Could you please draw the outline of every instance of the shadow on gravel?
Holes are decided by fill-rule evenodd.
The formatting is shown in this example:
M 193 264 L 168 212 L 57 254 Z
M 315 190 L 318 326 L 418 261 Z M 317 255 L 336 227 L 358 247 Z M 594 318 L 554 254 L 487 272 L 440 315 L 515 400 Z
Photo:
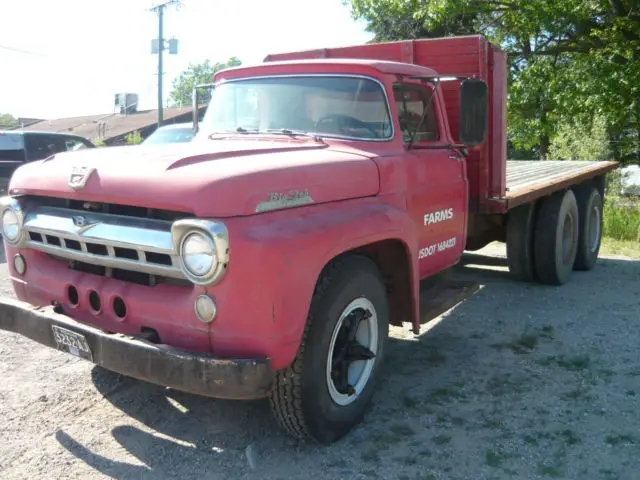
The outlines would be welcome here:
M 74 455 L 103 474 L 117 478 L 136 478 L 146 475 L 181 478 L 197 477 L 199 471 L 216 471 L 226 464 L 240 460 L 248 467 L 247 458 L 242 458 L 248 445 L 268 441 L 270 448 L 285 448 L 288 440 L 278 433 L 277 427 L 271 417 L 268 404 L 263 400 L 237 402 L 213 399 L 187 394 L 133 379 L 94 366 L 92 370 L 92 380 L 98 391 L 110 402 L 129 417 L 143 424 L 142 427 L 127 425 L 116 426 L 111 432 L 117 443 L 141 462 L 143 466 L 113 460 L 94 453 L 62 431 L 57 432 L 56 437 L 62 446 Z
M 492 279 L 501 279 L 510 281 L 520 285 L 526 285 L 533 288 L 547 288 L 545 286 L 534 283 L 524 283 L 513 280 L 508 270 L 507 261 L 506 257 L 499 257 L 466 252 L 459 263 L 455 268 L 455 274 L 472 278 L 482 283 Z M 636 277 L 640 281 L 640 261 L 632 259 L 622 258 L 600 257 L 594 269 L 590 272 L 574 271 L 570 281 L 579 281 L 581 276 L 596 274 L 609 268 L 613 267 L 617 269 L 616 277 L 626 278 L 629 275 Z M 554 285 L 550 288 L 557 288 Z
M 453 275 L 477 281 L 484 287 L 470 299 L 449 311 L 441 322 L 427 324 L 428 333 L 417 336 L 399 333 L 390 338 L 385 370 L 370 412 L 363 423 L 344 439 L 329 447 L 299 444 L 282 434 L 272 418 L 267 401 L 223 401 L 181 393 L 132 379 L 95 367 L 92 371 L 92 380 L 97 390 L 114 406 L 134 421 L 129 424 L 116 426 L 111 431 L 114 440 L 143 465 L 100 456 L 59 429 L 55 438 L 69 452 L 99 472 L 115 478 L 142 478 L 146 477 L 181 478 L 201 477 L 203 472 L 225 476 L 249 475 L 255 461 L 257 479 L 273 475 L 301 477 L 309 475 L 310 468 L 323 471 L 325 478 L 353 478 L 356 472 L 366 475 L 378 458 L 394 458 L 393 476 L 452 478 L 450 470 L 454 463 L 446 460 L 456 451 L 470 462 L 468 473 L 487 466 L 493 457 L 479 446 L 495 444 L 510 448 L 505 435 L 520 435 L 528 420 L 546 415 L 559 403 L 575 408 L 576 399 L 564 400 L 535 393 L 544 390 L 547 380 L 560 373 L 567 383 L 576 375 L 572 370 L 552 364 L 535 364 L 531 359 L 546 360 L 546 356 L 536 357 L 539 348 L 549 355 L 561 347 L 553 339 L 554 332 L 573 329 L 570 322 L 558 316 L 545 317 L 530 296 L 548 297 L 550 302 L 564 300 L 553 288 L 511 281 L 504 259 L 467 253 Z M 579 282 L 582 275 L 601 275 L 596 281 L 574 285 L 585 297 L 596 297 L 604 284 L 634 285 L 640 278 L 640 262 L 602 258 L 594 272 L 575 272 L 573 282 Z M 434 453 L 417 458 L 415 450 L 426 443 Z M 504 458 L 505 465 L 524 454 L 517 449 Z M 526 444 L 525 453 L 530 456 L 538 452 L 535 444 Z M 570 428 L 583 429 L 583 416 Z M 585 431 L 584 438 L 601 431 Z M 469 438 L 469 446 L 455 446 Z M 572 395 L 571 384 L 566 383 L 567 394 Z M 351 452 L 345 461 L 345 446 Z M 256 455 L 246 453 L 248 445 Z

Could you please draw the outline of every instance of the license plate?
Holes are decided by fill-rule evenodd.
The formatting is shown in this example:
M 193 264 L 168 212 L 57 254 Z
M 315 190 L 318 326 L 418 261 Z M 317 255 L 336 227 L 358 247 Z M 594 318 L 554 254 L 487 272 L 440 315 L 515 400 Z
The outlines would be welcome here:
M 58 349 L 79 357 L 92 361 L 92 353 L 87 341 L 83 335 L 52 324 L 53 337 Z

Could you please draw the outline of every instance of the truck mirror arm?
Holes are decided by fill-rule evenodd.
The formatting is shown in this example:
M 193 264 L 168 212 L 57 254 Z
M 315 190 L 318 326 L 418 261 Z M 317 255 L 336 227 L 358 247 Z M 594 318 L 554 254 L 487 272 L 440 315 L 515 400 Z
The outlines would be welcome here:
M 207 83 L 203 84 L 198 84 L 193 87 L 192 94 L 192 110 L 193 132 L 194 137 L 198 133 L 199 115 L 199 111 L 198 90 L 201 88 L 206 88 L 210 90 L 215 89 L 216 83 Z
M 454 149 L 460 152 L 465 158 L 468 157 L 468 147 L 463 144 L 447 144 L 443 145 L 421 145 L 411 147 L 417 150 L 447 150 Z

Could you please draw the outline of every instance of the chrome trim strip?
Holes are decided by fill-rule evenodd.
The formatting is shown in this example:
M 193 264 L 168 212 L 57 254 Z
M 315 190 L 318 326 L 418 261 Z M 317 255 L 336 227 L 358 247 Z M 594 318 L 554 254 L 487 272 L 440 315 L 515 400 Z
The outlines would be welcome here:
M 128 217 L 101 213 L 87 212 L 55 207 L 40 207 L 33 211 L 25 213 L 24 231 L 62 237 L 67 239 L 138 250 L 142 249 L 156 253 L 173 254 L 173 248 L 171 233 L 171 222 L 159 220 Z M 79 226 L 74 224 L 74 218 L 83 217 L 85 225 Z
M 358 141 L 367 142 L 392 142 L 395 138 L 395 125 L 388 93 L 384 84 L 381 80 L 373 76 L 358 74 L 309 73 L 304 74 L 282 74 L 264 75 L 223 79 L 211 85 L 216 88 L 220 85 L 229 83 L 263 79 L 280 78 L 319 77 L 356 78 L 372 80 L 379 85 L 383 93 L 385 100 L 387 112 L 391 126 L 391 133 L 389 137 L 375 139 L 331 134 L 320 132 L 306 132 L 322 138 L 331 138 Z M 203 130 L 209 109 L 208 108 L 200 124 L 198 129 Z M 229 132 L 206 132 L 206 135 L 217 133 L 231 133 Z
M 84 262 L 109 268 L 128 270 L 149 274 L 182 279 L 186 278 L 180 268 L 181 261 L 175 253 L 171 229 L 172 222 L 152 219 L 137 218 L 93 212 L 87 212 L 56 207 L 40 207 L 25 213 L 24 238 L 19 246 L 39 251 L 70 260 Z M 170 258 L 171 265 L 150 262 L 148 258 L 149 254 L 161 254 Z M 116 255 L 119 248 L 135 251 L 136 258 L 128 258 Z M 87 245 L 100 245 L 105 247 L 106 254 L 91 253 Z M 37 241 L 30 238 L 29 233 L 41 235 L 43 241 Z M 76 242 L 80 245 L 80 250 L 70 248 L 69 241 Z M 55 237 L 60 245 L 50 243 L 46 236 Z
M 24 243 L 29 248 L 39 251 L 70 260 L 79 261 L 109 268 L 114 268 L 133 271 L 155 275 L 175 278 L 184 279 L 181 271 L 173 266 L 166 266 L 141 262 L 137 260 L 133 260 L 117 257 L 112 257 L 88 253 L 29 240 Z

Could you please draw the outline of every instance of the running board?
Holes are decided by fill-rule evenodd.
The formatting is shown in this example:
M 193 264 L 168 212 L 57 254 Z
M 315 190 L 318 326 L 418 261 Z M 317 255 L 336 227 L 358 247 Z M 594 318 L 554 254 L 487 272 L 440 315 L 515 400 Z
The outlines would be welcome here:
M 423 325 L 427 323 L 463 301 L 471 297 L 480 289 L 480 284 L 474 281 L 448 280 L 441 283 L 438 283 L 420 291 L 420 324 Z

